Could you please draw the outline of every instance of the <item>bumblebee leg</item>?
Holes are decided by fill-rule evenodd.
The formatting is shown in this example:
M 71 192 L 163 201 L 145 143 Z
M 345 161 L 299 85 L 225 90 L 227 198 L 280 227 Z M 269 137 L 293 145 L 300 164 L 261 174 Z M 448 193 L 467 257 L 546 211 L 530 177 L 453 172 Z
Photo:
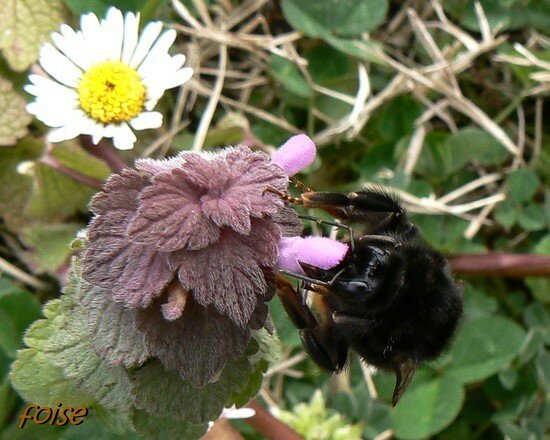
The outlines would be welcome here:
M 296 178 L 296 177 L 293 176 L 289 178 L 293 183 L 296 188 L 302 193 L 307 192 L 313 192 L 313 190 L 308 187 Z
M 304 305 L 300 296 L 289 282 L 281 276 L 277 274 L 276 279 L 276 291 L 278 296 L 281 301 L 286 312 L 289 316 L 294 324 L 299 329 L 312 328 L 316 328 L 318 324 L 317 320 L 313 315 L 308 307 Z
M 348 349 L 348 345 L 346 341 L 334 333 L 331 327 L 332 321 L 330 315 L 320 323 L 316 319 L 309 308 L 302 302 L 299 295 L 288 281 L 278 275 L 276 280 L 277 294 L 281 301 L 287 313 L 293 322 L 300 331 L 300 336 L 306 351 L 315 362 L 322 368 L 331 372 L 337 372 L 342 369 L 346 361 Z M 329 313 L 323 310 L 324 304 L 320 304 L 321 317 Z

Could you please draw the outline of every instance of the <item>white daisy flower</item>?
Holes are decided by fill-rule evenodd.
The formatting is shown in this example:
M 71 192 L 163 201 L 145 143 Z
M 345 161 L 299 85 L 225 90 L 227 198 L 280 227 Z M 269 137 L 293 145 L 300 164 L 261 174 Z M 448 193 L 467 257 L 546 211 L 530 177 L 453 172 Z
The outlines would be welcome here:
M 152 110 L 166 90 L 181 85 L 191 78 L 193 71 L 190 67 L 182 67 L 187 57 L 181 54 L 172 56 L 167 52 L 176 39 L 176 30 L 168 30 L 161 34 L 163 23 L 155 22 L 148 23 L 138 39 L 139 14 L 128 13 L 123 18 L 122 11 L 111 7 L 102 21 L 92 12 L 81 17 L 81 31 L 76 31 L 67 25 L 62 25 L 59 33 L 52 34 L 54 45 L 47 43 L 41 49 L 39 62 L 51 78 L 33 74 L 29 76 L 30 82 L 24 89 L 36 97 L 35 101 L 27 105 L 27 111 L 49 126 L 55 128 L 48 133 L 48 141 L 57 142 L 71 139 L 81 134 L 90 134 L 95 145 L 104 137 L 112 138 L 116 148 L 123 150 L 132 148 L 137 138 L 131 129 L 138 130 L 157 128 L 162 124 L 162 114 Z

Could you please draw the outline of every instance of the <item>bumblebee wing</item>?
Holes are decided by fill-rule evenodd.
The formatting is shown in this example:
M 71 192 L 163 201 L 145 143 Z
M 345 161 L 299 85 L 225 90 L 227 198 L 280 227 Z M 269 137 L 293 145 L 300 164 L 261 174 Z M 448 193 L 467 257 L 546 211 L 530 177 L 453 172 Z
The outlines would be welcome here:
M 392 399 L 393 406 L 396 406 L 401 397 L 408 387 L 412 380 L 414 376 L 416 370 L 416 366 L 410 363 L 403 363 L 399 364 L 395 367 L 396 377 L 396 383 Z

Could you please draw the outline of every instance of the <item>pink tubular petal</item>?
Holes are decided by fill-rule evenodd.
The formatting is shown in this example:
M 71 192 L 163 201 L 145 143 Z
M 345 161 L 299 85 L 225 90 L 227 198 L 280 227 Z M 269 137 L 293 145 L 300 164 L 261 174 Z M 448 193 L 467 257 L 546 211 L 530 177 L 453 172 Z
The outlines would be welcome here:
M 312 237 L 306 237 L 303 241 L 299 243 L 297 251 L 297 260 L 304 263 L 327 270 L 334 267 L 340 263 L 346 255 L 349 249 L 347 244 L 325 237 Z
M 297 173 L 312 164 L 315 158 L 316 152 L 316 147 L 313 141 L 305 134 L 301 134 L 292 137 L 283 144 L 272 156 L 272 162 L 278 165 L 286 171 L 291 176 Z
M 297 236 L 293 237 L 284 237 L 280 240 L 278 260 L 276 266 L 276 270 L 286 270 L 298 273 L 304 273 L 297 260 L 298 251 L 300 246 L 304 240 L 304 238 Z

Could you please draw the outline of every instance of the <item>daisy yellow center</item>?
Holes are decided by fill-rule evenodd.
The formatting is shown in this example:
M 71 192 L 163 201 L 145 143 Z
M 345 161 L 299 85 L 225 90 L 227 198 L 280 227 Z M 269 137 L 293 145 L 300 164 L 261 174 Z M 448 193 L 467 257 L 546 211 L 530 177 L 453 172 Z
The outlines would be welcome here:
M 79 101 L 81 108 L 94 119 L 106 124 L 111 123 L 118 123 L 130 120 L 142 112 L 146 93 L 146 89 L 137 71 L 119 61 L 106 61 L 91 67 L 83 76 L 78 86 Z

